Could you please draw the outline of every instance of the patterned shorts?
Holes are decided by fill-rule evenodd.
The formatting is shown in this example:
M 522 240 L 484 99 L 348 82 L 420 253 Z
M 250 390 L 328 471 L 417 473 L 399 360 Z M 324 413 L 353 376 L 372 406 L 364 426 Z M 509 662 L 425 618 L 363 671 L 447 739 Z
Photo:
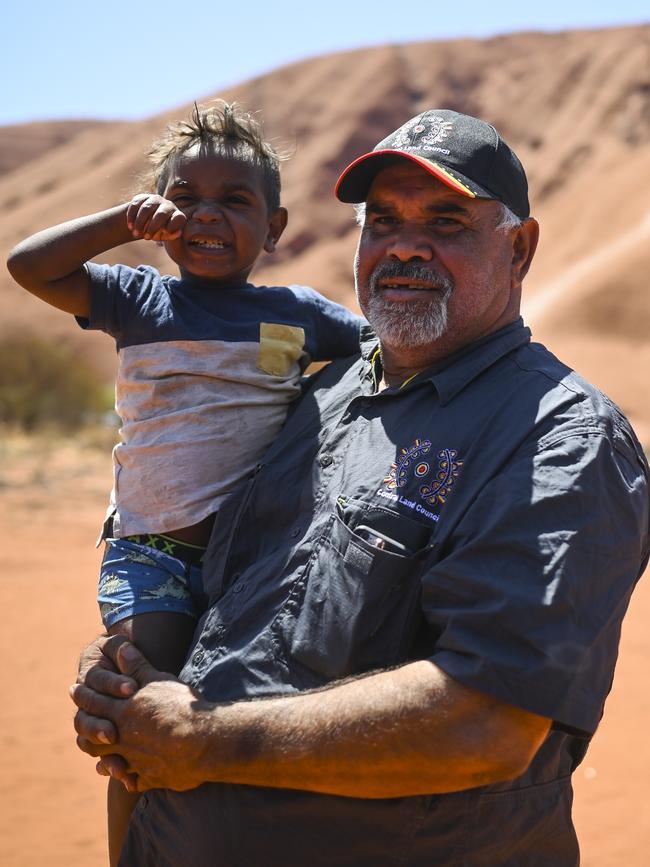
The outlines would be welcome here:
M 98 601 L 103 622 L 107 629 L 120 620 L 140 614 L 154 612 L 177 612 L 197 618 L 207 609 L 207 598 L 204 593 L 201 575 L 201 566 L 175 557 L 165 551 L 127 539 L 108 538 L 99 578 Z M 152 544 L 164 537 L 151 536 Z M 173 542 L 167 549 L 173 550 Z

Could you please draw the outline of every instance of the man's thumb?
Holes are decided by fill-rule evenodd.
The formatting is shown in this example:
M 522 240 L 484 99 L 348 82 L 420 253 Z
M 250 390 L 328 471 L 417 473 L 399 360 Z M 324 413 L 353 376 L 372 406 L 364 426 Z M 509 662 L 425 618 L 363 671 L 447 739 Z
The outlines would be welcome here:
M 135 679 L 140 687 L 141 687 L 152 681 L 161 679 L 161 673 L 150 664 L 136 646 L 126 641 L 117 649 L 117 663 L 121 673 Z

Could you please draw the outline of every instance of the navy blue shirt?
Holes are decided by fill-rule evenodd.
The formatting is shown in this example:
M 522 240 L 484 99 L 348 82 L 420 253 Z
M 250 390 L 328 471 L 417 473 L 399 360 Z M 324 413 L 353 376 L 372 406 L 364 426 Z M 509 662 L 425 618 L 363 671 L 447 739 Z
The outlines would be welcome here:
M 540 345 L 530 343 L 530 332 L 518 321 L 455 354 L 401 386 L 376 392 L 377 343 L 368 330 L 362 343 L 362 357 L 333 363 L 314 377 L 261 466 L 219 513 L 203 573 L 211 603 L 181 677 L 212 701 L 289 694 L 345 677 L 426 657 L 466 686 L 553 720 L 552 730 L 525 774 L 516 780 L 451 794 L 371 800 L 225 784 L 207 784 L 186 793 L 157 790 L 146 795 L 136 812 L 121 861 L 122 865 L 298 865 L 522 867 L 576 867 L 579 853 L 571 820 L 571 775 L 599 721 L 613 675 L 622 620 L 632 589 L 648 557 L 648 466 L 638 442 L 619 409 Z

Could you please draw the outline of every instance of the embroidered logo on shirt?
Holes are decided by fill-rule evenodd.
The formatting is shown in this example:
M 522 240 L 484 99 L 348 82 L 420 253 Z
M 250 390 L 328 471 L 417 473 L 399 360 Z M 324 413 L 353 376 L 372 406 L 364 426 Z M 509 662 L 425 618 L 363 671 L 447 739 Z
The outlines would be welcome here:
M 408 481 L 412 479 L 422 483 L 417 485 L 417 493 L 421 501 L 432 507 L 443 505 L 452 490 L 463 464 L 456 449 L 444 448 L 431 455 L 432 445 L 430 440 L 417 438 L 411 446 L 402 448 L 396 460 L 392 464 L 388 474 L 383 480 L 384 487 L 377 491 L 378 495 L 400 503 L 423 514 L 433 520 L 438 520 L 438 515 L 423 508 L 421 504 L 398 493 L 397 489 L 404 488 Z

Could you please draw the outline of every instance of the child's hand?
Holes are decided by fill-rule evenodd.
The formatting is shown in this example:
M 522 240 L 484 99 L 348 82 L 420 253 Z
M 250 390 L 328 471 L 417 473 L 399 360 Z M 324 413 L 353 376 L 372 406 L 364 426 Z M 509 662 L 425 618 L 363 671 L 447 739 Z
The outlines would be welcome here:
M 166 241 L 173 240 L 180 237 L 187 218 L 171 201 L 159 195 L 143 193 L 133 197 L 128 206 L 126 215 L 127 225 L 135 238 L 143 238 L 147 240 Z

